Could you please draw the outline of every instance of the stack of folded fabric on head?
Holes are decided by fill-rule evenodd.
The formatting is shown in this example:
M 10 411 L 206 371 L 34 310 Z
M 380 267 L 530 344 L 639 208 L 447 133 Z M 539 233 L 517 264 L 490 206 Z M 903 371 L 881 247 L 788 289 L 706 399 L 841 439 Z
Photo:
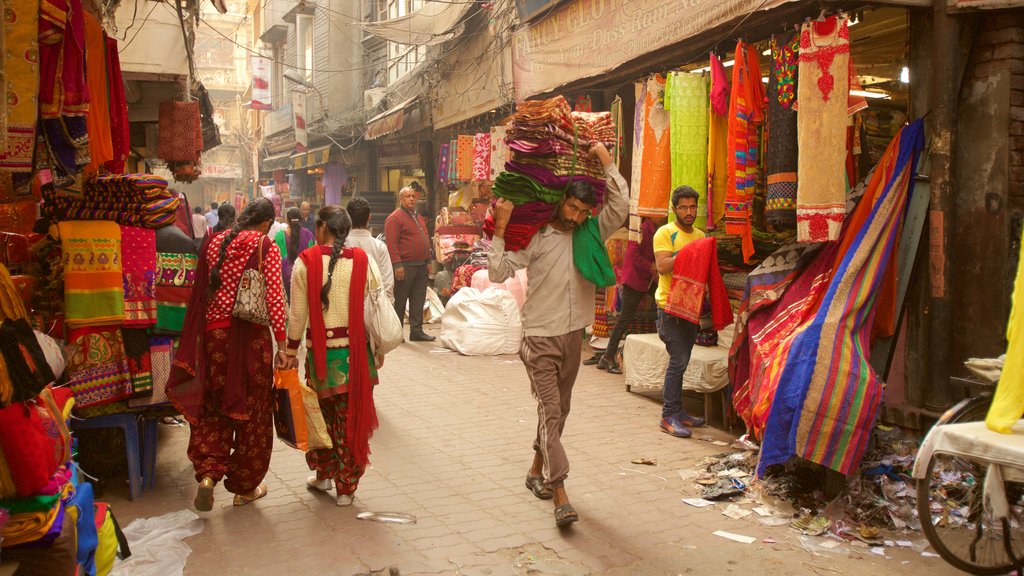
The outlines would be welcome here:
M 505 165 L 505 171 L 497 176 L 492 191 L 496 197 L 510 200 L 515 206 L 505 234 L 506 249 L 516 251 L 526 247 L 539 229 L 554 217 L 557 206 L 570 182 L 578 179 L 590 183 L 597 194 L 598 204 L 602 204 L 605 192 L 604 170 L 599 161 L 587 155 L 591 146 L 599 141 L 611 150 L 616 141 L 615 126 L 609 113 L 573 112 L 564 97 L 558 96 L 551 99 L 519 103 L 507 132 L 507 141 L 512 157 Z M 493 217 L 489 216 L 484 224 L 484 231 L 489 236 L 493 235 L 494 227 Z
M 176 192 L 167 189 L 167 181 L 156 176 L 145 174 L 123 175 L 93 176 L 87 179 L 80 194 L 63 190 L 44 193 L 44 215 L 59 221 L 74 220 L 110 220 L 122 225 L 149 228 L 158 228 L 175 223 L 176 211 L 181 201 L 180 197 Z

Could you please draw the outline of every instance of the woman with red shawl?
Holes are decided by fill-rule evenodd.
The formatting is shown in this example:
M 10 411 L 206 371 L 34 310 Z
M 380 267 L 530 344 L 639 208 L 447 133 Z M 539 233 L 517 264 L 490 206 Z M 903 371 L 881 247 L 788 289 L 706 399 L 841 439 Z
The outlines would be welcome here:
M 309 385 L 318 395 L 319 403 L 333 447 L 308 451 L 306 455 L 307 465 L 317 473 L 306 481 L 309 488 L 327 492 L 334 483 L 337 492 L 336 505 L 351 506 L 360 479 L 368 462 L 370 436 L 378 424 L 371 390 L 377 382 L 376 364 L 371 361 L 370 344 L 364 325 L 364 302 L 367 291 L 380 285 L 380 274 L 375 263 L 361 248 L 344 248 L 352 224 L 347 212 L 339 206 L 324 206 L 314 222 L 317 245 L 302 252 L 292 271 L 287 350 L 289 368 L 297 364 L 296 355 L 304 330 L 308 353 L 306 372 Z
M 176 353 L 167 387 L 168 397 L 192 426 L 187 454 L 193 465 L 199 486 L 194 503 L 197 511 L 212 510 L 214 485 L 223 478 L 226 489 L 234 494 L 234 506 L 245 505 L 266 495 L 268 489 L 261 483 L 268 471 L 274 436 L 272 418 L 273 364 L 281 368 L 288 363 L 284 352 L 286 311 L 281 274 L 281 254 L 267 235 L 275 216 L 274 205 L 268 200 L 261 198 L 249 203 L 231 229 L 215 235 L 205 243 L 199 258 L 196 280 L 188 306 L 179 349 Z M 270 327 L 237 318 L 233 313 L 243 274 L 251 269 L 262 272 Z M 275 362 L 271 334 L 277 343 L 277 357 Z

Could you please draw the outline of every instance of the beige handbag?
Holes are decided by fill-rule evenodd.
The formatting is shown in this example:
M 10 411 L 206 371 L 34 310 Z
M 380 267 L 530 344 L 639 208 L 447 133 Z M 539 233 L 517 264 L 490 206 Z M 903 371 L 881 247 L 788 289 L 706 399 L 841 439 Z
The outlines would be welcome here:
M 261 238 L 258 250 L 258 264 L 257 269 L 248 268 L 244 270 L 236 293 L 236 298 L 232 312 L 232 316 L 242 320 L 266 326 L 270 326 L 270 318 L 266 298 L 267 298 L 266 279 L 262 271 L 263 265 L 263 239 Z

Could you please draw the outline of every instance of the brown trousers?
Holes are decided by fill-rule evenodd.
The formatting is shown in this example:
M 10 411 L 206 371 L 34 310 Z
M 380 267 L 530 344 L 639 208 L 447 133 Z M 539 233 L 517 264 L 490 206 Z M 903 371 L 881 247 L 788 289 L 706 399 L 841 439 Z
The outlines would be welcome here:
M 544 460 L 543 473 L 545 483 L 554 489 L 562 486 L 569 471 L 569 463 L 561 441 L 561 436 L 570 410 L 572 390 L 580 367 L 582 349 L 583 329 L 566 334 L 552 337 L 524 337 L 519 353 L 531 382 L 531 391 L 538 404 L 538 419 L 537 434 L 534 444 L 534 450 L 540 452 Z

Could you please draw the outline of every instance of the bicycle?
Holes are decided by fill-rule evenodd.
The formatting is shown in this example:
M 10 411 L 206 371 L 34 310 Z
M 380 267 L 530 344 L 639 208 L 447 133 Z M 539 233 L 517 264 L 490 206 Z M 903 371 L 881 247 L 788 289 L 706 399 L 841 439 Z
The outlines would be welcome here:
M 945 412 L 923 442 L 913 472 L 917 490 L 917 510 L 925 536 L 939 555 L 952 566 L 971 574 L 984 575 L 1006 574 L 1015 569 L 1020 573 L 1024 567 L 1024 420 L 1015 429 L 1013 435 L 998 434 L 987 429 L 983 421 L 991 403 L 994 386 L 968 379 L 954 379 L 954 383 L 968 386 L 972 396 Z

